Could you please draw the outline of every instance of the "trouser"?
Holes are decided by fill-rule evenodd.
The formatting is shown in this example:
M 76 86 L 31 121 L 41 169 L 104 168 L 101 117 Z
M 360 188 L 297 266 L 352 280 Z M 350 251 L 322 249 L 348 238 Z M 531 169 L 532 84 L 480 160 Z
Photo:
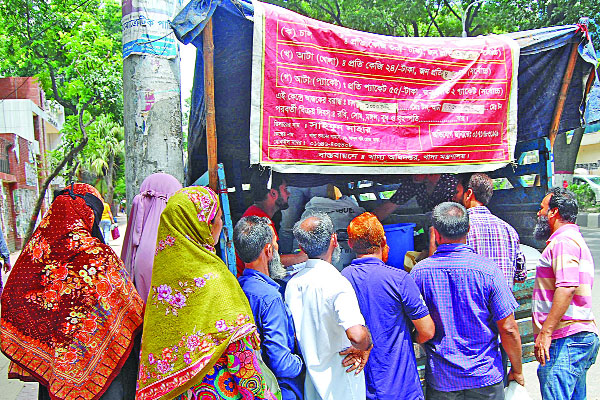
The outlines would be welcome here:
M 502 380 L 496 384 L 479 388 L 467 389 L 448 392 L 439 391 L 434 389 L 430 386 L 427 386 L 426 393 L 426 399 L 429 400 L 504 400 L 504 385 Z
M 288 200 L 289 207 L 285 210 L 282 210 L 282 217 L 278 234 L 279 238 L 279 250 L 280 254 L 287 254 L 291 253 L 295 250 L 294 243 L 294 239 L 292 230 L 295 223 L 300 220 L 306 204 L 311 198 L 316 196 L 323 197 L 327 197 L 327 184 L 319 186 L 302 188 L 290 186 L 286 187 L 290 193 Z
M 102 232 L 102 234 L 106 243 L 108 243 L 108 240 L 111 239 L 110 232 L 110 228 L 112 224 L 111 221 L 107 220 L 101 220 L 99 224 L 99 226 Z
M 552 340 L 549 350 L 550 360 L 546 362 L 545 366 L 539 366 L 537 372 L 540 384 L 540 391 L 544 400 L 586 400 L 586 375 L 588 370 L 595 362 L 600 345 L 600 340 L 594 332 L 581 332 L 576 334 L 562 338 Z

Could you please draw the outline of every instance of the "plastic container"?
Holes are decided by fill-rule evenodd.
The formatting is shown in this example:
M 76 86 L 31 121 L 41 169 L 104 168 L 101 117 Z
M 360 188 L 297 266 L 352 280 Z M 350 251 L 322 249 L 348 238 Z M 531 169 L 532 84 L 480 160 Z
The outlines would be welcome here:
M 405 252 L 414 250 L 414 229 L 417 224 L 411 223 L 399 223 L 397 224 L 383 225 L 387 241 L 389 248 L 389 255 L 387 263 L 389 265 L 400 269 L 404 269 Z

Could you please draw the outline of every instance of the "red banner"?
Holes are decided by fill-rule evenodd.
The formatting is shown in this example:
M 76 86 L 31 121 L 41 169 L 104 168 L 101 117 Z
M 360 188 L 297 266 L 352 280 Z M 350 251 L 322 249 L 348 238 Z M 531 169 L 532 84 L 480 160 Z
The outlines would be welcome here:
M 270 165 L 281 172 L 378 173 L 447 172 L 450 164 L 455 172 L 495 169 L 511 161 L 516 140 L 516 75 L 519 52 L 518 46 L 508 38 L 497 36 L 470 38 L 396 38 L 355 31 L 314 20 L 275 6 L 255 2 L 251 131 L 251 162 Z

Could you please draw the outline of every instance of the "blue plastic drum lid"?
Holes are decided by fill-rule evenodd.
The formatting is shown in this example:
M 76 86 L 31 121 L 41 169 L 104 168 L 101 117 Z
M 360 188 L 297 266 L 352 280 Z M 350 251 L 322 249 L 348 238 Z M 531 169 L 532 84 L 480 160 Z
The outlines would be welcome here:
M 411 223 L 401 223 L 397 224 L 383 225 L 384 229 L 388 246 L 389 246 L 389 255 L 387 263 L 389 265 L 400 269 L 404 269 L 404 260 L 406 252 L 414 250 L 414 229 L 417 224 Z

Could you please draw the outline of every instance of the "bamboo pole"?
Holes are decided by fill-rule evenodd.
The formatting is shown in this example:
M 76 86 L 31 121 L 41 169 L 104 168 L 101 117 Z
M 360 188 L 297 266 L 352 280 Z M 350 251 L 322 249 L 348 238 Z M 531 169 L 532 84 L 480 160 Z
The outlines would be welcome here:
M 565 103 L 569 86 L 572 79 L 574 69 L 577 59 L 578 54 L 577 50 L 578 48 L 578 44 L 577 42 L 573 44 L 563 79 L 561 89 L 557 101 L 551 125 L 549 133 L 549 137 L 551 150 L 553 150 L 553 146 L 558 132 L 560 121 L 564 108 Z
M 592 68 L 590 72 L 590 74 L 586 83 L 586 86 L 584 94 L 584 100 L 588 98 L 587 97 L 593 85 L 595 77 L 595 68 Z
M 203 50 L 204 72 L 204 91 L 205 103 L 206 125 L 207 153 L 209 180 L 209 185 L 213 190 L 218 191 L 219 186 L 217 158 L 217 143 L 215 113 L 214 90 L 214 52 L 213 31 L 212 18 L 210 18 L 205 26 L 203 30 Z

